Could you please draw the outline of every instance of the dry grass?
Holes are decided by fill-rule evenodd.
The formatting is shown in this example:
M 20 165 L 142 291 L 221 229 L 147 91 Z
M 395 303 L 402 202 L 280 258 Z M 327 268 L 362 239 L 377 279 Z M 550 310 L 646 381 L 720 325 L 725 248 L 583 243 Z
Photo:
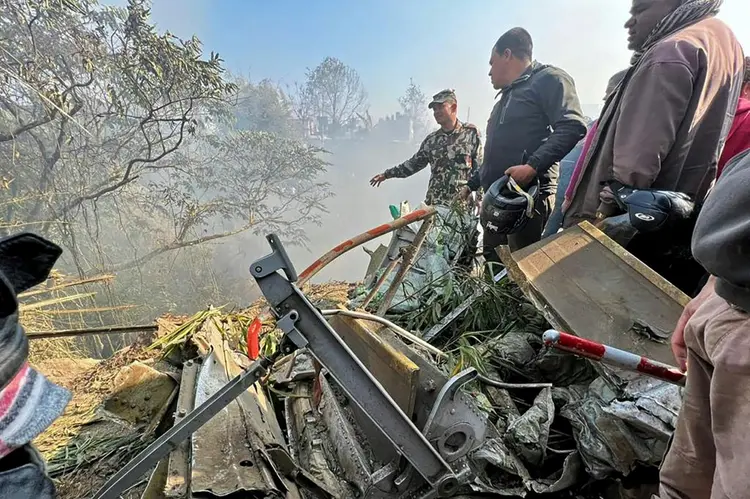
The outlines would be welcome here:
M 115 378 L 122 368 L 136 361 L 146 361 L 153 356 L 146 351 L 143 342 L 118 352 L 110 358 L 102 361 L 95 361 L 91 359 L 51 359 L 41 362 L 37 368 L 54 382 L 73 391 L 73 398 L 63 414 L 41 435 L 34 442 L 47 461 L 50 475 L 55 478 L 60 499 L 87 499 L 101 484 L 150 442 L 139 433 L 124 426 L 99 417 L 97 409 L 112 392 Z
M 88 286 L 106 284 L 113 279 L 114 275 L 104 275 L 83 279 L 74 279 L 54 270 L 47 281 L 40 285 L 19 295 L 19 310 L 21 323 L 27 331 L 50 331 L 61 328 L 84 328 L 90 325 L 91 319 L 105 312 L 110 312 L 133 307 L 129 305 L 111 307 L 97 307 L 94 300 L 96 292 L 88 290 Z M 33 340 L 30 344 L 30 362 L 34 365 L 49 359 L 84 358 L 91 356 L 86 352 L 95 349 L 104 350 L 108 345 L 102 344 L 109 339 L 91 338 L 85 342 L 75 338 Z
M 35 440 L 35 444 L 47 459 L 51 458 L 58 450 L 64 447 L 80 432 L 81 428 L 94 420 L 96 409 L 111 392 L 115 377 L 121 368 L 135 361 L 146 360 L 152 357 L 141 344 L 122 350 L 109 359 L 102 361 L 95 361 L 91 359 L 49 359 L 38 364 L 37 368 L 52 381 L 72 391 L 73 397 L 62 416 L 55 421 L 46 431 Z

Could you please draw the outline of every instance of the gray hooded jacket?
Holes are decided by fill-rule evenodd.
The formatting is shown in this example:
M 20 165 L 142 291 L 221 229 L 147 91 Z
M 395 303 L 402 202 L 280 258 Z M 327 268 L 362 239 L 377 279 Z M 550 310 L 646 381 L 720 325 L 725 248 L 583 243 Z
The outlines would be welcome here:
M 719 180 L 708 196 L 702 208 L 694 230 L 692 242 L 692 251 L 695 258 L 709 273 L 717 278 L 715 286 L 717 294 L 732 304 L 750 313 L 750 149 L 734 158 L 725 168 Z

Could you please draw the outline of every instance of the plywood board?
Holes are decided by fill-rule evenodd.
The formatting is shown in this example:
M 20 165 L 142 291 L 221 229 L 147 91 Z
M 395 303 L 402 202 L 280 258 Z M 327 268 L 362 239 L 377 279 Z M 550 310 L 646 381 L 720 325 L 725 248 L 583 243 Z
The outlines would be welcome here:
M 332 316 L 329 320 L 330 324 L 364 365 L 381 384 L 385 390 L 408 416 L 412 417 L 415 407 L 419 377 L 419 368 L 414 362 L 372 330 L 366 322 L 346 316 Z M 366 437 L 374 458 L 382 464 L 390 462 L 398 456 L 396 450 L 386 437 L 359 407 L 352 405 L 351 409 L 360 429 Z
M 669 336 L 689 298 L 589 223 L 585 222 L 512 254 L 504 247 L 498 251 L 512 278 L 541 311 L 555 328 L 567 332 L 670 364 L 675 363 L 668 343 Z M 651 340 L 637 330 L 646 326 L 665 338 L 664 344 Z
M 349 317 L 334 315 L 328 321 L 353 352 L 369 370 L 404 412 L 409 416 L 413 415 L 418 379 L 419 369 L 416 364 L 407 357 L 381 338 L 363 321 Z

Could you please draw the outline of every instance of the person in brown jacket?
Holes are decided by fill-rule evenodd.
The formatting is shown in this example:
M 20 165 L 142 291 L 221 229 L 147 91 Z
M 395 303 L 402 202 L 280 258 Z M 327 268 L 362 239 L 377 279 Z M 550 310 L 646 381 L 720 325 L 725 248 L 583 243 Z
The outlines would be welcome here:
M 744 64 L 743 52 L 730 28 L 715 17 L 722 0 L 632 0 L 631 17 L 625 26 L 629 32 L 629 48 L 634 51 L 630 69 L 617 91 L 608 99 L 599 121 L 599 127 L 573 191 L 563 224 L 564 229 L 585 220 L 595 222 L 620 213 L 615 203 L 611 188 L 620 185 L 643 189 L 651 188 L 685 193 L 698 203 L 702 201 L 716 175 L 718 159 L 735 112 L 742 84 Z M 639 250 L 627 249 L 668 279 L 662 266 L 672 258 L 658 258 L 656 262 L 649 262 L 649 252 L 662 256 L 665 252 L 655 247 L 669 245 L 669 238 L 657 234 L 640 235 Z M 702 274 L 699 270 L 694 287 Z M 685 237 L 689 249 L 689 234 Z

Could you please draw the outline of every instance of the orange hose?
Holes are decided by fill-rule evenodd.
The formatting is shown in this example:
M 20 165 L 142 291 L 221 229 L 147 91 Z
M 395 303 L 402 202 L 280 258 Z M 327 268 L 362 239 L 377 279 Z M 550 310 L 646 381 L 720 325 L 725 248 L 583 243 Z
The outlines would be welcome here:
M 305 269 L 298 277 L 297 286 L 301 288 L 305 284 L 315 275 L 320 272 L 323 268 L 334 260 L 352 249 L 376 238 L 399 229 L 414 222 L 422 220 L 436 214 L 436 208 L 429 206 L 428 207 L 416 210 L 404 216 L 387 223 L 374 228 L 345 241 L 335 247 L 318 259 Z M 271 318 L 271 313 L 267 310 L 259 316 L 260 321 L 264 321 Z
M 343 242 L 328 252 L 305 269 L 299 276 L 297 285 L 301 287 L 327 265 L 340 256 L 354 248 L 383 235 L 394 231 L 412 223 L 426 218 L 436 213 L 435 207 L 428 207 L 422 209 L 416 210 L 402 217 L 367 231 Z

